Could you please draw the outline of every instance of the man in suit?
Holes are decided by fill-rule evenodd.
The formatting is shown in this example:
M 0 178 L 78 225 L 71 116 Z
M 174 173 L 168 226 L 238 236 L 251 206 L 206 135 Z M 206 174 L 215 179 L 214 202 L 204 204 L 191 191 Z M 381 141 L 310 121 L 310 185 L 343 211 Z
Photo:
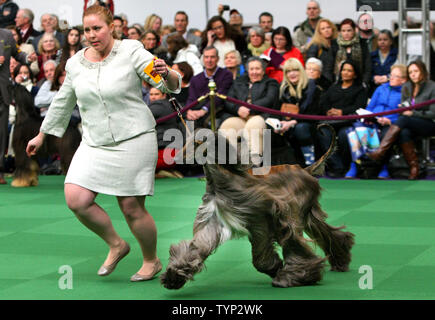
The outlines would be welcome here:
M 42 34 L 41 33 L 33 28 L 33 24 L 34 16 L 33 12 L 29 9 L 20 9 L 17 13 L 15 20 L 15 23 L 21 34 L 22 40 L 23 43 L 32 44 L 32 40 Z
M 61 47 L 63 47 L 65 39 L 65 37 L 62 33 L 57 31 L 58 27 L 58 21 L 57 17 L 53 14 L 50 14 L 46 13 L 41 16 L 41 26 L 42 32 L 39 36 L 35 37 L 32 43 L 35 49 L 35 50 L 39 55 L 38 48 L 38 44 L 40 40 L 45 32 L 52 33 L 53 33 L 55 37 L 59 42 Z
M 17 48 L 16 43 L 11 32 L 6 29 L 0 29 L 0 104 L 0 184 L 6 184 L 3 174 L 4 170 L 4 157 L 8 142 L 8 128 L 9 106 L 11 103 L 11 98 L 9 90 L 10 80 L 10 58 L 13 57 L 18 61 L 23 64 L 34 61 L 38 58 L 35 53 L 28 56 Z
M 193 44 L 197 46 L 198 50 L 200 48 L 201 44 L 201 38 L 197 36 L 192 33 L 187 32 L 188 20 L 188 15 L 183 11 L 179 11 L 175 14 L 174 21 L 174 26 L 176 30 L 176 31 L 167 35 L 163 37 L 162 42 L 162 46 L 166 48 L 167 48 L 167 40 L 168 36 L 175 35 L 180 35 L 184 37 L 189 44 Z
M 0 28 L 5 28 L 10 25 L 14 25 L 14 20 L 16 16 L 17 12 L 19 8 L 17 4 L 16 4 L 11 0 L 0 0 Z

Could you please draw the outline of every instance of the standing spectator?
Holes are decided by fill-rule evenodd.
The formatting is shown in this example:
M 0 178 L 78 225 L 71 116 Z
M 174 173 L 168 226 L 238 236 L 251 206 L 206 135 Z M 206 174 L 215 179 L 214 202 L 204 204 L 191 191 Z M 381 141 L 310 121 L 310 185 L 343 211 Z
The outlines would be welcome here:
M 36 60 L 36 54 L 34 53 L 28 56 L 23 52 L 19 52 L 12 34 L 9 30 L 4 29 L 0 29 L 0 41 L 2 45 L 0 49 L 0 123 L 0 184 L 6 184 L 3 174 L 4 170 L 4 157 L 8 142 L 8 129 L 9 107 L 11 103 L 11 97 L 8 88 L 10 84 L 11 73 L 10 70 L 10 61 L 12 56 L 21 63 L 24 64 Z M 8 50 L 4 50 L 4 48 L 9 48 Z
M 15 20 L 15 24 L 16 26 L 19 30 L 21 36 L 22 42 L 28 44 L 32 44 L 33 39 L 41 34 L 41 33 L 34 29 L 33 26 L 34 15 L 33 12 L 29 9 L 20 9 L 17 13 Z
M 19 47 L 19 49 L 29 55 L 35 52 L 34 48 L 31 44 L 23 43 L 22 40 L 21 35 L 19 31 L 16 27 L 12 26 L 8 26 L 6 29 L 10 30 L 12 32 L 14 39 Z M 30 69 L 31 69 L 33 75 L 37 75 L 39 72 L 39 68 L 38 63 L 37 61 L 33 61 L 30 65 Z
M 254 26 L 249 29 L 248 34 L 248 49 L 250 52 L 252 56 L 259 56 L 266 50 L 270 47 L 270 42 L 266 41 L 265 33 L 263 29 L 257 26 Z
M 147 31 L 152 30 L 154 31 L 160 36 L 162 32 L 162 18 L 159 16 L 155 14 L 152 14 L 148 16 L 147 17 L 144 24 L 144 30 Z
M 186 103 L 188 105 L 207 93 L 210 91 L 208 85 L 210 80 L 214 80 L 216 84 L 216 91 L 221 94 L 226 95 L 233 82 L 232 72 L 218 66 L 219 54 L 215 47 L 206 47 L 203 52 L 202 59 L 205 71 L 197 75 L 192 78 L 189 89 L 189 96 Z M 195 126 L 202 127 L 209 127 L 207 120 L 209 117 L 209 104 L 208 100 L 205 104 L 201 104 L 194 107 L 186 112 L 186 116 L 187 120 L 195 121 Z M 229 115 L 223 111 L 223 100 L 217 97 L 215 98 L 216 114 L 216 127 L 218 127 Z
M 156 56 L 160 59 L 162 59 L 168 62 L 167 50 L 161 46 L 158 45 L 160 41 L 160 37 L 156 31 L 152 30 L 147 30 L 149 31 L 145 31 L 140 40 L 144 46 L 146 50 L 147 50 L 152 54 Z
M 367 101 L 367 92 L 361 84 L 361 79 L 357 65 L 353 61 L 347 60 L 342 63 L 339 72 L 340 76 L 338 82 L 332 85 L 321 97 L 320 104 L 323 113 L 329 116 L 340 116 L 354 113 L 357 109 L 366 107 Z M 337 133 L 338 141 L 338 149 L 328 160 L 328 174 L 333 177 L 343 177 L 349 166 L 351 161 L 350 156 L 351 155 L 347 141 L 346 129 L 352 121 L 333 121 L 329 122 L 333 127 Z M 319 145 L 322 153 L 326 152 L 330 145 L 331 141 L 331 134 L 328 129 L 321 128 L 318 138 L 320 143 Z
M 356 26 L 353 20 L 347 18 L 340 23 L 339 30 L 339 34 L 337 39 L 338 49 L 336 56 L 334 70 L 335 75 L 338 76 L 343 61 L 348 60 L 352 60 L 357 66 L 362 78 L 363 84 L 367 89 L 371 79 L 371 59 L 369 51 L 365 41 L 361 40 L 356 31 Z
M 283 79 L 283 75 L 282 66 L 284 65 L 285 61 L 293 57 L 298 59 L 304 67 L 304 59 L 300 51 L 293 44 L 291 35 L 289 29 L 285 27 L 281 26 L 273 30 L 272 37 L 272 47 L 266 50 L 261 57 L 265 56 L 265 59 L 269 60 L 269 64 L 266 70 L 266 73 L 269 77 L 274 79 L 281 83 Z M 279 61 L 275 61 L 279 58 Z
M 313 36 L 318 22 L 321 18 L 320 15 L 321 11 L 319 3 L 316 1 L 309 1 L 307 5 L 306 16 L 307 14 L 307 19 L 299 25 L 295 31 L 294 36 L 294 44 L 304 55 L 307 49 L 307 45 L 311 40 Z
M 268 12 L 262 12 L 259 16 L 259 25 L 263 30 L 265 34 L 265 41 L 269 42 L 269 44 L 270 44 L 272 40 L 273 24 L 273 15 Z
M 195 75 L 199 74 L 203 71 L 203 67 L 199 58 L 199 52 L 196 46 L 188 43 L 183 36 L 176 34 L 178 35 L 172 35 L 167 38 L 167 42 L 168 50 L 174 63 L 185 61 L 192 67 Z
M 66 40 L 60 54 L 60 63 L 65 62 L 76 53 L 83 48 L 83 47 L 80 40 L 81 40 L 81 36 L 82 34 L 80 29 L 76 27 L 72 27 L 74 28 L 69 29 L 66 36 Z
M 118 16 L 114 16 L 113 18 L 114 28 L 115 33 L 118 39 L 127 39 L 127 37 L 124 33 L 124 21 L 122 17 Z
M 38 53 L 39 51 L 38 60 L 38 64 L 40 71 L 37 77 L 37 81 L 41 80 L 44 76 L 44 63 L 49 60 L 54 60 L 59 63 L 60 59 L 60 47 L 59 43 L 55 37 L 50 33 L 45 33 L 42 37 L 38 45 Z
M 213 16 L 208 22 L 205 30 L 202 35 L 202 39 L 201 52 L 205 47 L 214 46 L 218 50 L 219 54 L 219 60 L 218 64 L 221 68 L 225 67 L 224 61 L 224 57 L 226 52 L 237 49 L 241 53 L 247 49 L 246 41 L 242 36 L 235 33 L 234 32 L 231 26 L 227 23 L 225 19 L 220 16 Z
M 169 34 L 169 35 L 163 37 L 162 42 L 162 46 L 166 47 L 167 49 L 167 45 L 166 40 L 169 36 L 177 34 L 183 37 L 189 44 L 193 44 L 194 45 L 199 49 L 200 49 L 201 43 L 201 38 L 200 38 L 191 32 L 187 31 L 188 22 L 189 24 L 188 15 L 183 11 L 177 11 L 174 18 L 174 23 L 175 31 L 170 33 Z
M 17 13 L 19 9 L 18 5 L 11 0 L 0 0 L 0 28 L 4 28 L 10 25 L 14 25 L 15 20 Z
M 374 160 L 379 160 L 383 159 L 387 152 L 396 140 L 398 140 L 405 158 L 410 168 L 410 173 L 408 179 L 414 180 L 419 178 L 419 166 L 417 154 L 416 154 L 414 141 L 417 136 L 422 137 L 429 137 L 435 135 L 435 103 L 417 110 L 411 110 L 403 112 L 398 119 L 389 129 L 383 138 L 378 149 L 368 156 Z M 401 102 L 409 105 L 421 103 L 430 100 L 435 99 L 435 82 L 429 79 L 428 72 L 425 64 L 421 60 L 417 60 L 410 63 L 407 68 L 407 77 L 408 81 L 403 85 L 402 91 Z
M 193 76 L 193 70 L 191 66 L 186 62 L 182 61 L 184 62 L 179 62 L 172 65 L 172 69 L 176 71 L 181 75 L 182 79 L 181 86 L 181 90 L 179 94 L 175 94 L 173 95 L 182 106 L 185 106 L 189 95 L 189 90 L 190 82 Z
M 334 70 L 336 54 L 338 50 L 338 45 L 336 39 L 338 34 L 337 29 L 334 23 L 327 19 L 320 19 L 317 24 L 314 35 L 310 42 L 307 46 L 307 51 L 306 55 L 307 59 L 314 57 L 322 61 L 323 68 L 322 71 L 322 75 L 331 82 L 331 83 L 335 81 L 336 77 Z
M 41 39 L 44 34 L 49 33 L 53 34 L 59 43 L 60 47 L 64 45 L 65 39 L 65 38 L 62 32 L 58 32 L 57 30 L 58 26 L 58 22 L 57 17 L 53 14 L 46 13 L 41 16 L 41 26 L 42 32 L 39 36 L 35 37 L 32 43 L 34 47 L 37 54 L 41 54 L 38 50 L 38 45 Z
M 358 29 L 360 38 L 365 42 L 369 52 L 371 52 L 377 49 L 376 32 L 375 34 L 374 27 L 374 21 L 372 15 L 366 12 L 362 14 L 361 14 L 358 19 Z
M 247 63 L 247 75 L 240 77 L 234 81 L 227 95 L 241 101 L 273 109 L 278 109 L 279 84 L 275 80 L 268 77 L 265 73 L 265 64 L 263 60 L 258 57 L 250 57 Z M 249 151 L 253 165 L 260 165 L 261 158 L 263 153 L 263 130 L 266 128 L 265 119 L 269 117 L 269 114 L 256 111 L 240 105 L 225 101 L 225 108 L 227 112 L 233 116 L 225 120 L 221 125 L 219 130 L 233 142 L 237 141 L 236 137 L 238 137 L 242 134 L 247 140 L 249 147 Z
M 319 102 L 321 94 L 321 90 L 316 84 L 315 80 L 308 78 L 300 61 L 294 58 L 291 58 L 284 63 L 284 79 L 280 87 L 280 104 L 289 104 L 296 107 L 297 113 L 304 114 L 317 115 L 321 113 Z M 279 133 L 283 133 L 287 132 L 287 138 L 295 138 L 296 142 L 302 153 L 305 165 L 308 166 L 314 163 L 315 159 L 315 153 L 314 146 L 316 122 L 311 121 L 297 120 L 282 120 Z
M 398 51 L 396 47 L 392 47 L 393 43 L 393 38 L 392 33 L 388 30 L 381 30 L 377 38 L 377 45 L 378 49 L 372 52 L 371 51 L 372 73 L 371 91 L 373 91 L 380 85 L 388 82 L 389 80 L 388 76 L 390 72 L 391 66 L 395 64 L 398 56 Z

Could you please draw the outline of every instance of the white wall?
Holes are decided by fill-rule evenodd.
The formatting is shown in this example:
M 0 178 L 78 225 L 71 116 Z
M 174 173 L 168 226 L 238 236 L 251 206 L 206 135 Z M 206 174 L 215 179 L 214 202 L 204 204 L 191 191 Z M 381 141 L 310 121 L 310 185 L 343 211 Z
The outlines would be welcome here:
M 130 24 L 137 22 L 143 24 L 146 17 L 151 13 L 155 13 L 161 16 L 164 24 L 172 24 L 174 13 L 179 10 L 183 10 L 187 12 L 190 22 L 189 27 L 194 27 L 204 30 L 206 23 L 206 0 L 157 0 L 153 1 L 145 0 L 115 0 L 115 14 L 123 13 L 127 15 Z M 274 26 L 287 26 L 292 31 L 294 26 L 303 21 L 306 17 L 305 13 L 307 0 L 208 0 L 209 6 L 209 18 L 217 13 L 218 3 L 227 4 L 232 8 L 237 8 L 242 14 L 246 23 L 257 23 L 259 12 L 268 11 L 274 15 Z M 81 24 L 81 16 L 83 12 L 84 0 L 14 0 L 22 8 L 30 8 L 35 14 L 35 27 L 39 27 L 39 19 L 42 14 L 47 12 L 57 14 L 61 19 L 65 19 L 73 25 Z M 339 22 L 343 19 L 348 17 L 356 20 L 358 15 L 356 8 L 356 0 L 318 0 L 322 10 L 322 16 L 330 19 L 335 22 Z M 398 12 L 374 12 L 375 26 L 380 29 L 392 28 L 392 21 L 398 19 Z M 224 17 L 228 18 L 228 12 Z

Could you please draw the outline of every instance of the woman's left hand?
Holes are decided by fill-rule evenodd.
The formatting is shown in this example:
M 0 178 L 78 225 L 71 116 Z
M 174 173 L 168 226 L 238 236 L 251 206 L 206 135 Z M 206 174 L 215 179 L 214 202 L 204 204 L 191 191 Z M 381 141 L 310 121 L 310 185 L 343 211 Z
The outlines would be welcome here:
M 275 130 L 276 133 L 282 134 L 289 130 L 289 129 L 293 127 L 297 124 L 297 120 L 292 120 L 288 121 L 281 121 L 281 126 L 280 130 Z

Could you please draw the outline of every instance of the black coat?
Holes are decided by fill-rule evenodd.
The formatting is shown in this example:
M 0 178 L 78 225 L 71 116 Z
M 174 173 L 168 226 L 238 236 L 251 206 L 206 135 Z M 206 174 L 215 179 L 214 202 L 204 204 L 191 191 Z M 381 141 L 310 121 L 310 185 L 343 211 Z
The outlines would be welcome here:
M 302 97 L 299 99 L 295 97 L 290 95 L 288 88 L 284 91 L 280 99 L 280 104 L 284 103 L 288 103 L 295 104 L 299 106 L 299 114 L 315 115 L 319 115 L 322 111 L 320 107 L 320 99 L 322 91 L 320 87 L 319 88 L 314 80 L 310 80 L 306 88 L 302 92 Z M 303 121 L 302 119 L 297 121 Z
M 336 40 L 332 40 L 330 48 L 321 47 L 320 49 L 318 45 L 314 44 L 310 46 L 307 52 L 307 60 L 312 57 L 319 59 L 323 63 L 322 71 L 322 75 L 326 78 L 331 82 L 335 82 L 334 70 L 336 54 L 338 49 L 338 45 Z
M 172 141 L 163 141 L 163 137 L 166 130 L 173 129 L 179 129 L 177 121 L 177 116 L 164 122 L 157 124 L 156 127 L 158 146 L 159 149 L 164 148 L 169 145 Z M 161 100 L 157 100 L 150 103 L 149 108 L 153 115 L 156 120 L 159 118 L 166 116 L 174 112 L 170 102 L 166 98 Z
M 341 82 L 334 84 L 321 96 L 320 103 L 324 115 L 330 108 L 341 109 L 344 115 L 353 114 L 359 108 L 366 108 L 368 98 L 366 89 L 360 84 L 353 84 L 351 87 L 344 89 L 341 86 Z
M 268 77 L 265 75 L 261 81 L 253 83 L 251 90 L 249 88 L 249 77 L 245 75 L 234 81 L 227 95 L 233 98 L 246 102 L 251 91 L 252 104 L 274 109 L 279 109 L 279 85 L 277 81 Z M 225 110 L 232 115 L 238 116 L 238 111 L 240 106 L 225 100 Z M 260 115 L 264 118 L 269 117 L 269 114 L 264 113 L 251 109 L 250 112 L 251 115 Z

